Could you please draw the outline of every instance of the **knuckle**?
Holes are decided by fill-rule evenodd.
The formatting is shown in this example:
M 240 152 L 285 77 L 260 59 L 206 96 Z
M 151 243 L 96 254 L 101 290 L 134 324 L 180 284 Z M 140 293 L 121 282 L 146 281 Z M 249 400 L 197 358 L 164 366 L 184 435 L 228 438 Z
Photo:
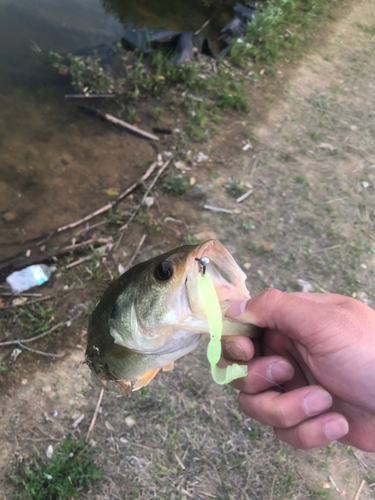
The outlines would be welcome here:
M 304 426 L 297 426 L 294 430 L 294 441 L 293 445 L 297 448 L 306 450 L 312 448 L 312 447 L 309 443 L 309 437 Z
M 275 415 L 274 415 L 276 426 L 282 428 L 286 429 L 291 427 L 295 424 L 295 420 L 291 414 L 287 411 L 283 405 L 278 405 L 280 406 L 276 406 L 275 411 Z

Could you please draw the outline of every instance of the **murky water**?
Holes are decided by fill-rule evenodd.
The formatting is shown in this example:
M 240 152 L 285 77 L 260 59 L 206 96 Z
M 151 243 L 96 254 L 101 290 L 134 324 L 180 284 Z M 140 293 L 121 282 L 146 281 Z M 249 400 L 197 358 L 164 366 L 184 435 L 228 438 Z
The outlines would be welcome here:
M 149 143 L 83 114 L 77 110 L 77 102 L 63 98 L 64 94 L 71 90 L 63 79 L 50 70 L 47 63 L 49 50 L 65 53 L 121 39 L 124 24 L 135 26 L 150 26 L 185 30 L 196 30 L 208 19 L 212 17 L 212 30 L 222 26 L 230 15 L 228 10 L 220 11 L 205 8 L 202 0 L 179 1 L 117 0 L 0 0 L 0 259 L 24 248 L 23 241 L 40 235 L 58 226 L 79 218 L 107 202 L 103 190 L 111 187 L 121 191 L 136 178 L 156 154 Z M 142 141 L 142 148 L 134 145 Z

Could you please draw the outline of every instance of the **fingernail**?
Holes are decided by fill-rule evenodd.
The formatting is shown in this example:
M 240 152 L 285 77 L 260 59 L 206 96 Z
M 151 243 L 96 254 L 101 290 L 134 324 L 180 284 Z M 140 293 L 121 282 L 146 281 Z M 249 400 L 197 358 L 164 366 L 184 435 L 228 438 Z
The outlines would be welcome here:
M 349 430 L 349 426 L 347 421 L 343 418 L 339 418 L 339 419 L 326 423 L 324 427 L 324 432 L 327 438 L 328 438 L 332 440 L 334 439 L 338 439 L 343 436 L 347 434 Z
M 293 366 L 289 363 L 285 361 L 277 361 L 270 364 L 267 369 L 267 374 L 269 379 L 274 382 L 278 382 L 290 380 L 294 377 L 294 370 Z
M 316 415 L 327 409 L 331 407 L 332 403 L 332 398 L 330 394 L 326 391 L 319 389 L 320 390 L 315 390 L 311 392 L 304 398 L 303 403 L 304 408 L 307 416 L 311 416 Z
M 228 309 L 226 310 L 225 315 L 232 318 L 237 318 L 242 315 L 245 311 L 246 306 L 247 302 L 246 300 L 242 301 L 232 301 Z
M 231 356 L 236 359 L 246 361 L 247 357 L 245 352 L 242 347 L 237 344 L 237 343 L 233 341 L 230 341 L 226 343 L 226 349 Z

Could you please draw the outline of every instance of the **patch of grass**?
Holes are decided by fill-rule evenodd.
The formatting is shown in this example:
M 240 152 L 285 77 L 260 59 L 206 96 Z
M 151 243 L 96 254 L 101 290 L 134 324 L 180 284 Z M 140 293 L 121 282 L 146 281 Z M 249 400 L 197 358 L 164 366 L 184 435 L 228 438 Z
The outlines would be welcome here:
M 187 235 L 184 240 L 184 243 L 188 245 L 196 245 L 200 243 L 199 239 L 194 235 Z
M 3 358 L 4 357 L 0 356 L 0 372 L 5 371 L 7 371 L 8 367 L 7 369 L 7 366 L 1 363 Z
M 189 183 L 186 178 L 179 176 L 172 176 L 165 178 L 162 185 L 164 190 L 171 192 L 175 194 L 180 195 L 184 194 L 190 187 Z
M 326 489 L 322 489 L 318 490 L 310 490 L 309 494 L 310 494 L 309 498 L 312 500 L 329 500 L 332 498 L 330 490 Z
M 375 25 L 366 25 L 362 23 L 356 23 L 356 26 L 360 29 L 365 33 L 370 35 L 375 36 Z
M 218 93 L 217 100 L 216 102 L 218 107 L 225 109 L 233 109 L 237 111 L 247 111 L 248 107 L 248 101 L 243 94 L 243 90 L 241 86 L 237 83 L 233 83 L 228 90 L 223 91 Z
M 30 464 L 18 475 L 12 477 L 14 484 L 18 487 L 18 491 L 11 494 L 10 498 L 17 500 L 25 499 L 40 500 L 61 500 L 68 497 L 73 498 L 79 498 L 79 491 L 91 484 L 95 480 L 103 477 L 103 472 L 95 468 L 93 464 L 93 458 L 96 450 L 87 448 L 84 438 L 77 441 L 68 436 L 54 453 L 48 464 L 43 463 L 38 459 Z
M 26 321 L 22 320 L 22 325 L 25 329 L 27 331 L 26 338 L 31 337 L 48 329 L 52 316 L 54 309 L 53 307 L 49 307 L 45 308 L 38 302 L 36 302 L 27 308 L 26 307 L 21 309 L 22 314 L 26 316 Z
M 232 197 L 237 198 L 244 194 L 248 189 L 243 183 L 240 179 L 229 177 L 228 182 L 224 184 L 224 186 L 226 190 Z

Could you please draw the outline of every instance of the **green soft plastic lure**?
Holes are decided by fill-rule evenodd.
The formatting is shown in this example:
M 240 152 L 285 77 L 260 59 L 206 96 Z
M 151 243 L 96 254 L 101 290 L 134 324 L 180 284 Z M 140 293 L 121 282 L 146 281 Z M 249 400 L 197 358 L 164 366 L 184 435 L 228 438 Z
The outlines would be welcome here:
M 207 349 L 207 357 L 211 367 L 212 378 L 219 385 L 227 384 L 236 379 L 246 376 L 247 372 L 247 366 L 235 364 L 230 365 L 225 368 L 219 368 L 217 364 L 221 358 L 222 314 L 218 297 L 212 280 L 208 273 L 204 272 L 199 272 L 197 280 L 198 293 L 203 306 L 203 310 L 207 317 L 210 336 L 210 340 Z

